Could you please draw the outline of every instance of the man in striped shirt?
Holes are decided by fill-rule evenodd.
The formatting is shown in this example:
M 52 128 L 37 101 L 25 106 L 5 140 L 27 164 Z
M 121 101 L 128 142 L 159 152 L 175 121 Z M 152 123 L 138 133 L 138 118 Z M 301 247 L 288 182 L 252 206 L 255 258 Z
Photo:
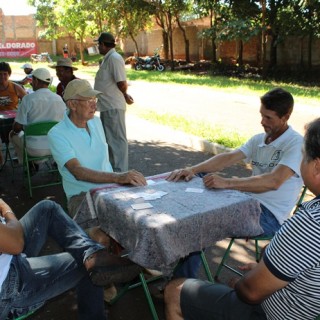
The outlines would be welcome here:
M 262 319 L 282 320 L 286 319 L 301 320 L 315 319 L 320 313 L 320 175 L 320 117 L 309 124 L 306 130 L 303 155 L 301 166 L 301 172 L 305 185 L 317 196 L 312 200 L 304 203 L 293 217 L 284 223 L 267 248 L 262 259 L 257 265 L 251 264 L 241 269 L 249 271 L 231 288 L 221 284 L 215 284 L 195 279 L 176 279 L 169 283 L 165 290 L 166 314 L 166 320 L 173 320 L 185 319 L 192 320 L 233 319 L 237 320 Z

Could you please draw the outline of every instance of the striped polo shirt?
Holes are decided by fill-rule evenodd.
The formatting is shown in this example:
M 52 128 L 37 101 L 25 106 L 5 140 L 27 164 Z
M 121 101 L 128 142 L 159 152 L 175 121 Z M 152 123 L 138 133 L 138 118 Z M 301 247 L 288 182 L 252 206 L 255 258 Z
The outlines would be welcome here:
M 264 301 L 262 305 L 267 315 L 268 319 L 275 319 L 314 320 L 316 316 L 320 315 L 320 196 L 302 204 L 297 214 L 296 214 L 284 224 L 268 246 L 264 258 L 264 262 L 271 273 L 279 279 L 289 282 L 288 285 L 274 293 L 270 297 Z

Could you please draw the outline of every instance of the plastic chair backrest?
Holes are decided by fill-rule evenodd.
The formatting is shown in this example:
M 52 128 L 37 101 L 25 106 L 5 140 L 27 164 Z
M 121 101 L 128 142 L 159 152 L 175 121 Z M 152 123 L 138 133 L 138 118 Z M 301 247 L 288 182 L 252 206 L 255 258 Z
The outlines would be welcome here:
M 53 182 L 47 183 L 41 183 L 34 186 L 31 179 L 30 169 L 29 165 L 30 161 L 39 161 L 52 159 L 51 152 L 49 155 L 39 156 L 32 156 L 28 154 L 28 142 L 27 138 L 33 136 L 46 136 L 52 127 L 59 123 L 56 121 L 49 121 L 45 122 L 38 122 L 27 125 L 24 129 L 24 158 L 23 162 L 24 176 L 26 176 L 27 180 L 30 198 L 32 198 L 32 189 L 39 188 L 61 184 L 61 178 L 59 174 L 59 179 Z M 47 172 L 53 173 L 57 172 L 58 174 L 58 169 L 48 166 Z
M 57 121 L 49 121 L 47 122 L 39 122 L 27 125 L 24 129 L 24 132 L 25 136 L 46 136 L 49 131 L 52 127 L 58 123 Z

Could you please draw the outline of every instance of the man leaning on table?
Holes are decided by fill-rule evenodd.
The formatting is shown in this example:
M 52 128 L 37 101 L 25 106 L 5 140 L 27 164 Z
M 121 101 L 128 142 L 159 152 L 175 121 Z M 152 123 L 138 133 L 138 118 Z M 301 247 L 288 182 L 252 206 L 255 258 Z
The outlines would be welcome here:
M 144 177 L 141 173 L 134 170 L 119 173 L 115 173 L 109 161 L 108 148 L 100 118 L 95 116 L 96 108 L 96 98 L 101 92 L 93 89 L 87 80 L 75 79 L 68 83 L 64 93 L 64 99 L 68 108 L 63 120 L 49 131 L 48 136 L 49 143 L 52 154 L 58 166 L 59 171 L 62 176 L 64 190 L 67 196 L 69 213 L 72 217 L 76 214 L 79 207 L 87 191 L 107 183 L 130 184 L 138 186 L 146 185 L 146 181 Z
M 177 181 L 181 179 L 188 181 L 198 174 L 204 173 L 203 182 L 207 188 L 240 190 L 248 193 L 260 202 L 261 208 L 260 224 L 264 231 L 263 236 L 273 236 L 289 216 L 291 211 L 295 204 L 302 186 L 302 180 L 300 174 L 300 165 L 302 157 L 302 149 L 303 137 L 287 124 L 293 110 L 294 100 L 290 93 L 280 88 L 276 88 L 269 91 L 260 98 L 261 102 L 260 110 L 261 122 L 265 132 L 255 135 L 239 148 L 233 151 L 216 155 L 206 161 L 188 168 L 173 171 L 166 180 Z M 241 178 L 224 178 L 215 173 L 242 160 L 246 160 L 252 167 L 252 176 Z M 176 276 L 196 277 L 200 262 L 200 255 L 192 253 L 186 260 L 182 266 L 177 272 Z
M 230 288 L 221 284 L 216 284 L 195 279 L 176 279 L 165 288 L 166 320 L 178 320 L 182 319 L 195 320 L 219 319 L 264 320 L 268 319 L 277 320 L 289 319 L 296 320 L 310 320 L 319 319 L 320 311 L 320 176 L 320 117 L 307 126 L 303 151 L 303 159 L 301 163 L 301 174 L 307 188 L 317 196 L 315 198 L 302 204 L 295 215 L 283 224 L 265 251 L 262 260 L 257 264 L 251 263 L 240 269 L 249 271 Z

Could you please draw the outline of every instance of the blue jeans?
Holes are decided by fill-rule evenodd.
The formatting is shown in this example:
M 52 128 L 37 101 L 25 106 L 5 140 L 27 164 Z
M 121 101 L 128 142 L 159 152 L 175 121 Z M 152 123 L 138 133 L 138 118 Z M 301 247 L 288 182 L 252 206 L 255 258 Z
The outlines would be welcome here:
M 27 313 L 40 307 L 48 300 L 76 287 L 78 303 L 78 319 L 87 320 L 93 319 L 106 320 L 103 297 L 103 288 L 94 286 L 91 282 L 83 263 L 86 258 L 95 252 L 104 248 L 104 247 L 90 239 L 85 233 L 63 210 L 60 205 L 52 201 L 44 200 L 35 205 L 20 221 L 24 230 L 25 246 L 23 253 L 13 257 L 8 276 L 2 286 L 0 297 L 0 319 L 6 319 L 9 314 L 16 317 Z M 49 235 L 53 238 L 65 252 L 44 256 L 38 256 Z
M 278 221 L 269 209 L 267 209 L 264 205 L 260 204 L 261 211 L 260 220 L 260 225 L 264 231 L 262 235 L 261 233 L 261 236 L 274 236 L 276 232 L 280 229 L 281 226 Z
M 174 272 L 173 277 L 176 278 L 182 277 L 187 278 L 197 278 L 201 264 L 201 258 L 199 250 L 198 252 L 194 252 L 190 254 L 182 260 Z M 260 224 L 264 232 L 260 236 L 272 236 L 279 230 L 281 226 L 278 221 L 272 213 L 271 211 L 261 204 L 260 203 L 261 211 L 260 220 Z

